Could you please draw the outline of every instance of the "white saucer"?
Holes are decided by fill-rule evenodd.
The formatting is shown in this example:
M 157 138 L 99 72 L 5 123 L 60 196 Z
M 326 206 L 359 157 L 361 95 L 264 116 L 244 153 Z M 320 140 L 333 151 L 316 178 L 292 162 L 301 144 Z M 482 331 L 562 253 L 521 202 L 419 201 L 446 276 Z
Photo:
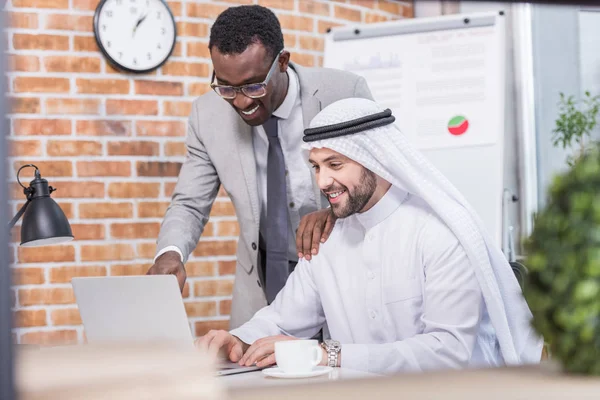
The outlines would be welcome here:
M 282 378 L 303 378 L 314 377 L 326 374 L 333 370 L 333 368 L 328 366 L 317 366 L 312 370 L 307 372 L 301 373 L 286 374 L 281 370 L 277 367 L 274 367 L 262 370 L 262 373 L 266 375 L 271 377 Z

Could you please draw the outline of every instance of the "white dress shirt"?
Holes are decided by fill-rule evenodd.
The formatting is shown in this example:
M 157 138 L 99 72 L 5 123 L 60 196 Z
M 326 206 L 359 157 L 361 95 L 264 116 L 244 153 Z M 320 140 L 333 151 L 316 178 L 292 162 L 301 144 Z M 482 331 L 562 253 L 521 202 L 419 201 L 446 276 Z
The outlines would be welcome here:
M 338 220 L 330 237 L 311 261 L 301 260 L 272 305 L 262 308 L 248 323 L 230 332 L 249 344 L 262 337 L 282 334 L 303 338 L 313 337 L 326 321 L 332 338 L 341 342 L 341 367 L 378 373 L 389 373 L 475 366 L 494 366 L 503 364 L 493 327 L 490 322 L 476 276 L 461 245 L 453 234 L 421 199 L 409 195 L 401 189 L 392 187 L 376 205 L 366 212 Z
M 288 249 L 288 256 L 290 261 L 298 260 L 295 242 L 296 233 L 301 217 L 318 209 L 312 184 L 312 171 L 301 150 L 304 127 L 298 77 L 291 67 L 286 70 L 289 77 L 288 91 L 282 103 L 272 114 L 278 118 L 278 135 L 283 152 L 286 170 L 288 214 L 289 218 Z M 253 143 L 256 165 L 257 186 L 260 205 L 260 219 L 261 235 L 265 236 L 263 230 L 266 226 L 267 210 L 267 171 L 268 141 L 263 125 L 252 128 L 253 138 Z M 157 252 L 154 261 L 161 255 L 168 251 L 175 251 L 180 254 L 183 262 L 183 254 L 177 246 L 167 246 Z

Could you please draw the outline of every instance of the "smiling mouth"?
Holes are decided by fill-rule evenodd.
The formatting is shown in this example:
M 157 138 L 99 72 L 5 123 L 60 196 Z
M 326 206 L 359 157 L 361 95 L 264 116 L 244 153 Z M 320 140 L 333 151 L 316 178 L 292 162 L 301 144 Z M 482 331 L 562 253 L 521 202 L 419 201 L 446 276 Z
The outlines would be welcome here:
M 253 114 L 258 110 L 259 106 L 260 105 L 256 105 L 255 107 L 247 111 L 241 111 L 242 114 L 246 116 L 249 116 Z
M 331 201 L 335 202 L 339 197 L 345 193 L 346 193 L 346 190 L 342 190 L 340 191 L 326 193 L 327 198 Z

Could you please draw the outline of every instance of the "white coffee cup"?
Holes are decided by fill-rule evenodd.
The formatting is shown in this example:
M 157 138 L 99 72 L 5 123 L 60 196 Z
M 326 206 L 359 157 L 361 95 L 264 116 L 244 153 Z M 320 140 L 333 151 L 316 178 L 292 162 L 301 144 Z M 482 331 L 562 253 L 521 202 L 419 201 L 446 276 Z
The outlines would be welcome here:
M 317 340 L 289 340 L 275 343 L 275 356 L 278 367 L 285 373 L 304 373 L 309 372 L 322 361 L 322 350 Z

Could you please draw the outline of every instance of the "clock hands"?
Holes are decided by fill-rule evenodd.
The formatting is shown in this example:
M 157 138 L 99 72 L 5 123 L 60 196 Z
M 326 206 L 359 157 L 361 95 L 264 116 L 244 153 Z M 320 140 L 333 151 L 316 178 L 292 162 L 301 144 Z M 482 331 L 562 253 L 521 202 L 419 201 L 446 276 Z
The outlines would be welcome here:
M 136 31 L 139 26 L 146 18 L 148 14 L 147 12 L 139 19 L 138 20 L 133 30 L 132 36 L 134 36 L 136 32 Z

